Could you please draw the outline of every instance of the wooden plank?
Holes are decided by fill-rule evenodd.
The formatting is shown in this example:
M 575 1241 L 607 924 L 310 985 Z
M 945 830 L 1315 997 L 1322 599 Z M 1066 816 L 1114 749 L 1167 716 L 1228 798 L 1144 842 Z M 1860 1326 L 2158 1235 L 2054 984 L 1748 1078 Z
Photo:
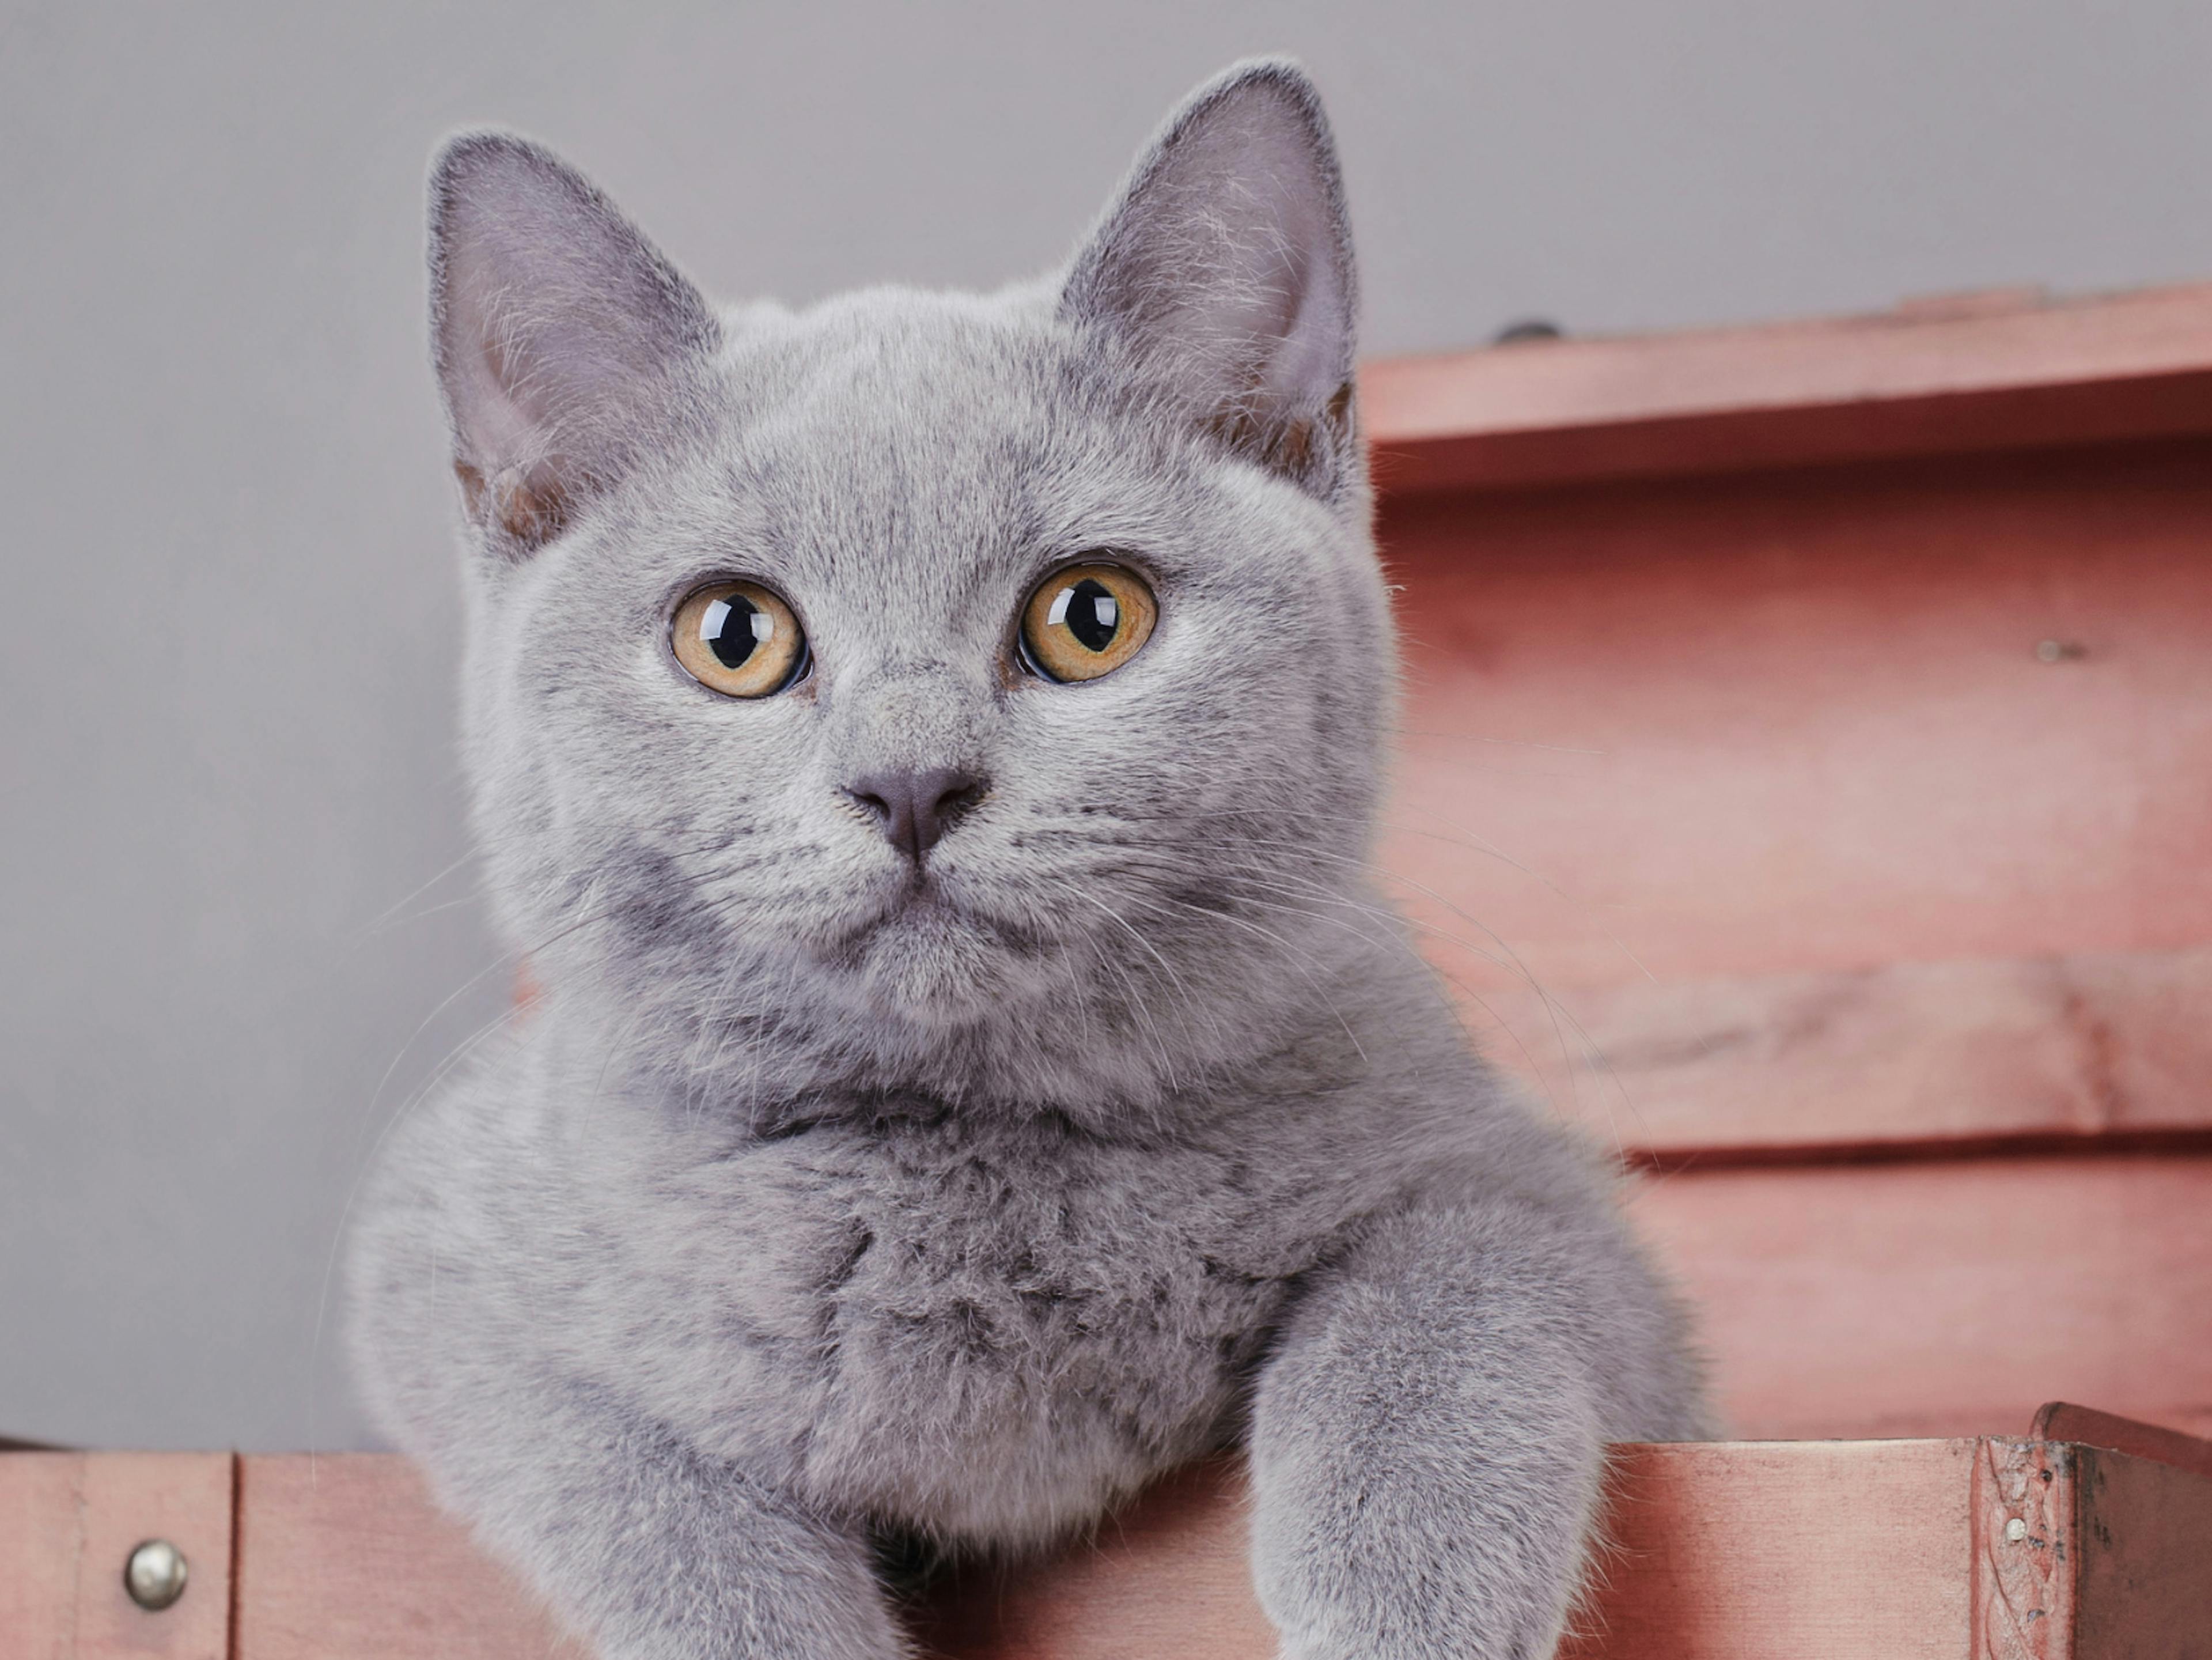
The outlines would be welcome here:
M 1638 1162 L 1659 1164 L 1850 1152 L 2122 1146 L 2212 1134 L 2212 949 L 1895 966 L 1864 971 L 1571 988 L 1544 996 L 1522 988 L 1490 990 L 1468 1009 L 1471 1026 L 1492 1057 L 1519 1073 L 1551 1107 Z
M 1969 1601 L 1966 1503 L 1972 1443 L 1690 1446 L 1621 1449 L 1611 1485 L 1607 1568 L 1573 1654 L 1656 1660 L 1907 1660 L 1962 1656 Z M 372 1660 L 428 1653 L 483 1659 L 581 1652 L 561 1645 L 516 1585 L 431 1508 L 420 1481 L 395 1457 L 319 1458 L 320 1487 L 310 1487 L 304 1457 L 246 1459 L 238 1660 Z M 1275 1643 L 1250 1588 L 1242 1468 L 1218 1462 L 1185 1472 L 1146 1495 L 1090 1541 L 1018 1570 L 973 1572 L 915 1614 L 929 1653 L 962 1660 L 1272 1660 Z
M 1960 1660 L 1966 1650 L 1969 1591 L 1968 1475 L 1976 1444 L 1967 1440 L 1628 1447 L 1618 1450 L 1607 1530 L 1612 1543 L 1582 1636 L 1564 1651 L 1577 1660 L 1611 1656 L 1692 1660 L 1766 1660 L 1780 1656 L 1863 1660 Z
M 2180 1660 L 2212 1623 L 2212 1575 L 2201 1572 L 2212 1526 L 2212 1481 L 2126 1455 L 2036 1441 L 1954 1439 L 1620 1447 L 1609 1480 L 1603 1572 L 1565 1652 L 1570 1660 Z M 422 1481 L 396 1456 L 344 1456 L 252 1458 L 242 1493 L 238 1660 L 379 1660 L 384 1656 L 577 1657 L 514 1584 L 432 1508 Z M 1032 1565 L 970 1571 L 935 1590 L 911 1621 L 926 1653 L 942 1660 L 1272 1660 L 1275 1644 L 1249 1587 L 1246 1487 L 1239 1463 L 1215 1460 L 1164 1481 L 1090 1538 Z
M 1385 818 L 1384 863 L 1440 967 L 1478 995 L 1534 980 L 1548 988 L 1864 970 L 1894 963 L 2188 951 L 2212 943 L 2212 454 L 2203 446 L 1647 486 L 1401 506 L 1383 525 L 1409 649 L 1400 787 Z
M 2033 295 L 1902 307 L 1887 314 L 1637 337 L 1568 339 L 1375 362 L 1362 370 L 1363 404 L 1379 479 L 1390 492 L 1484 489 L 2153 436 L 2212 429 L 2212 284 L 2050 302 Z
M 1947 1435 L 2027 1420 L 2051 1397 L 2097 1401 L 2125 1415 L 2202 1434 L 2212 1423 L 2212 1155 L 2196 1156 L 1998 1158 L 1677 1173 L 1643 1179 L 1631 1195 L 1631 1213 L 1692 1298 L 1725 1421 L 1735 1433 L 1756 1437 Z
M 2077 1629 L 2074 1660 L 2197 1660 L 2212 1648 L 2212 1481 L 2179 1476 L 2166 1465 L 2095 1447 L 2075 1449 L 2079 1554 L 2075 1590 Z
M 2029 1440 L 1854 1442 L 1620 1447 L 1610 1480 L 1604 1574 L 1563 1654 L 1570 1660 L 1767 1660 L 1782 1654 L 1801 1660 L 2134 1660 L 2192 1655 L 2212 1625 L 2211 1484 L 2124 1456 Z M 919 1622 L 927 1652 L 943 1660 L 1267 1660 L 1275 1647 L 1249 1590 L 1244 1557 L 1246 1491 L 1237 1467 L 1224 1462 L 1188 1473 L 1145 1497 L 1097 1538 L 1036 1567 L 975 1574 L 943 1590 Z
M 1158 1485 L 1086 1540 L 1041 1563 L 977 1568 L 941 1589 L 913 1617 L 918 1642 L 936 1660 L 1274 1660 L 1276 1640 L 1251 1586 L 1246 1513 L 1249 1494 L 1240 1461 L 1215 1461 L 1193 1467 Z
M 0 1458 L 0 1630 L 24 1660 L 68 1660 L 73 1655 L 81 1541 L 78 1517 L 84 1468 L 83 1455 L 56 1453 L 10 1453 Z
M 1812 1660 L 1895 1660 L 1917 1656 L 2022 1660 L 2187 1654 L 2186 1634 L 2212 1630 L 2212 1484 L 2148 1460 L 2039 1440 L 1731 1444 L 1618 1449 L 1609 1492 L 1604 1573 L 1566 1652 L 1576 1660 L 1747 1660 L 1783 1652 Z M 241 1556 L 236 1656 L 354 1660 L 432 1652 L 482 1660 L 545 1655 L 582 1660 L 517 1584 L 433 1508 L 415 1472 L 390 1456 L 251 1458 L 255 1480 L 241 1490 Z M 1267 1660 L 1273 1639 L 1249 1587 L 1242 1470 L 1218 1461 L 1165 1481 L 1088 1541 L 1039 1565 L 969 1573 L 916 1614 L 927 1651 L 952 1660 Z M 176 1484 L 123 1468 L 128 1457 L 59 1455 L 0 1460 L 0 1493 L 12 1531 L 0 1536 L 0 1630 L 31 1660 L 91 1660 L 111 1654 L 222 1655 L 220 1600 L 193 1645 L 160 1645 L 154 1619 L 125 1634 L 31 1595 L 69 1558 L 61 1582 L 77 1593 L 78 1513 L 112 1510 L 108 1533 L 148 1522 L 183 1542 L 193 1537 L 183 1517 L 145 1501 Z M 2068 1642 L 2077 1607 L 2084 1636 Z
M 1964 1654 L 1968 1606 L 1967 1475 L 1973 1446 L 1969 1441 L 1632 1447 L 1619 1449 L 1610 1481 L 1603 1573 L 1565 1652 L 1577 1660 L 1750 1660 L 1785 1654 L 1808 1660 L 1956 1660 Z M 927 1653 L 949 1660 L 1269 1660 L 1277 1646 L 1249 1586 L 1243 1477 L 1235 1463 L 1218 1463 L 1188 1472 L 1146 1495 L 1094 1539 L 1036 1566 L 977 1572 L 943 1590 L 919 1622 Z
M 591 1660 L 588 1648 L 562 1635 L 556 1625 L 509 1572 L 477 1551 L 465 1529 L 435 1509 L 418 1474 L 401 1458 L 381 1455 L 246 1456 L 240 1459 L 239 1601 L 234 1660 Z
M 2057 1401 L 2045 1403 L 2038 1412 L 2031 1426 L 2030 1439 L 2061 1440 L 2124 1453 L 2130 1456 L 2163 1463 L 2212 1481 L 2212 1441 L 2103 1411 Z
M 0 1456 L 0 1629 L 9 1660 L 226 1660 L 229 1623 L 233 1459 L 225 1454 L 32 1452 Z M 150 1612 L 133 1603 L 125 1588 L 124 1568 L 134 1548 L 150 1539 L 167 1539 L 184 1554 L 190 1572 L 183 1596 L 167 1608 Z
M 1948 1440 L 1620 1447 L 1610 1481 L 1603 1577 L 1564 1653 L 1571 1660 L 1635 1656 L 1640 1660 L 1905 1660 L 1918 1656 L 1996 1660 L 2096 1660 L 2190 1655 L 2212 1626 L 2211 1484 L 2123 1456 L 2032 1440 Z M 1275 1646 L 1249 1588 L 1245 1560 L 1246 1490 L 1236 1465 L 1220 1462 L 1187 1473 L 1146 1496 L 1097 1538 L 1037 1566 L 977 1572 L 942 1590 L 918 1622 L 927 1653 L 952 1660 L 1267 1660 Z

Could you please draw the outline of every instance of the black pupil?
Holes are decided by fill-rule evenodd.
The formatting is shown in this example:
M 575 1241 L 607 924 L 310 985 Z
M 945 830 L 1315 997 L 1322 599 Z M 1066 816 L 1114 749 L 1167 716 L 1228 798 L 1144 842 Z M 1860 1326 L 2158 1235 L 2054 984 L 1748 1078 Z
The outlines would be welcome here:
M 773 629 L 758 627 L 754 620 L 761 610 L 742 595 L 732 594 L 709 605 L 701 623 L 700 636 L 724 666 L 734 669 L 744 665 Z
M 1118 635 L 1120 624 L 1119 605 L 1110 591 L 1096 579 L 1085 578 L 1074 586 L 1068 598 L 1063 618 L 1066 625 L 1079 643 L 1093 653 L 1103 653 Z

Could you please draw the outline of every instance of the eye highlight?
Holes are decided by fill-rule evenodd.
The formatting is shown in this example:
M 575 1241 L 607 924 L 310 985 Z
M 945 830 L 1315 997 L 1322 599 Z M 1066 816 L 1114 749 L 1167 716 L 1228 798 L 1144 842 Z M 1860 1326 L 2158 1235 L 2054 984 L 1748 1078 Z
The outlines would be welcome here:
M 1126 664 L 1146 643 L 1158 619 L 1158 602 L 1151 589 L 1135 572 L 1117 564 L 1094 563 L 1065 569 L 1048 577 L 1032 592 L 1023 610 L 1021 637 L 1025 663 L 1045 678 L 1061 683 L 1097 679 Z
M 781 691 L 802 675 L 807 661 L 805 639 L 795 615 L 782 598 L 755 582 L 725 581 L 702 587 L 687 596 L 678 607 L 672 623 L 672 648 L 679 663 L 696 681 L 719 693 L 737 698 L 760 698 Z

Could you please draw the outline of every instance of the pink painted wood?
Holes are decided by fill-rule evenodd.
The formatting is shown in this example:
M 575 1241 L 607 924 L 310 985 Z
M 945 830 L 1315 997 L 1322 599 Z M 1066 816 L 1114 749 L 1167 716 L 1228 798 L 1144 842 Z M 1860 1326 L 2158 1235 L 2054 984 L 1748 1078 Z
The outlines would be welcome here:
M 1553 990 L 1635 982 L 1868 971 L 1893 964 L 2197 951 L 2212 938 L 2212 445 L 2103 451 L 1481 497 L 1426 498 L 1386 507 L 1382 528 L 1409 644 L 1403 767 L 1383 852 L 1395 889 L 1418 915 L 1434 959 L 1474 997 L 1534 982 Z
M 591 1660 L 587 1647 L 570 1640 L 509 1573 L 476 1549 L 464 1529 L 436 1511 L 417 1472 L 400 1458 L 374 1455 L 244 1456 L 239 1460 L 239 1603 L 233 1660 Z
M 1866 970 L 1565 988 L 1541 994 L 1526 988 L 1486 990 L 1470 1022 L 1492 1056 L 1528 1079 L 1546 1104 L 1637 1162 L 1664 1168 L 1872 1152 L 1953 1154 L 1975 1150 L 2072 1150 L 2212 1142 L 2212 950 L 1893 965 Z
M 2183 1470 L 2212 1481 L 2212 1440 L 2066 1402 L 2054 1400 L 2039 1410 L 2030 1427 L 2031 1439 L 2061 1440 L 2121 1452 Z
M 1615 1472 L 1606 1581 L 1572 1651 L 1578 1660 L 1632 1655 L 1642 1660 L 1899 1660 L 1960 1655 L 1971 1621 L 1970 1475 L 1976 1442 L 1623 1448 Z M 427 1506 L 420 1481 L 396 1459 L 326 1460 L 319 1493 L 298 1458 L 245 1458 L 240 1528 L 245 1547 L 237 1660 L 392 1660 L 429 1652 L 493 1660 L 568 1655 L 510 1578 L 469 1549 Z M 1015 1572 L 971 1577 L 915 1614 L 926 1651 L 945 1660 L 1272 1660 L 1276 1644 L 1249 1586 L 1242 1469 L 1227 1462 L 1193 1468 L 1153 1490 L 1090 1542 Z
M 1732 1432 L 1753 1437 L 1951 1435 L 1998 1423 L 2023 1423 L 2053 1396 L 2103 1402 L 2112 1411 L 2205 1434 L 2212 1426 L 2212 1153 L 2183 1156 L 2000 1158 L 1685 1171 L 1644 1180 L 1631 1195 L 1631 1213 L 1693 1298 L 1724 1417 Z
M 1370 363 L 1362 369 L 1363 401 L 1380 479 L 1398 495 L 1449 489 L 1500 489 L 1632 476 L 1677 475 L 1826 462 L 2212 432 L 2212 285 L 2201 284 L 2052 302 L 2032 290 L 1948 297 L 1876 315 L 1626 337 L 1573 339 Z
M 1950 1660 L 1962 1651 L 1971 1614 L 1969 1475 L 1975 1443 L 1961 1441 L 1622 1448 L 1617 1454 L 1601 1581 L 1565 1652 L 1574 1660 L 1613 1657 L 1881 1657 L 1881 1660 Z M 1149 1495 L 1094 1544 L 1019 1574 L 980 1576 L 947 1596 L 924 1628 L 932 1652 L 955 1660 L 1272 1660 L 1277 1645 L 1249 1586 L 1242 1472 L 1223 1464 L 1195 1470 Z
M 1571 1660 L 2117 1660 L 2186 1651 L 2187 1633 L 2212 1629 L 2212 1576 L 2200 1572 L 2212 1511 L 2212 1482 L 2173 1467 L 2095 1449 L 2032 1440 L 1965 1439 L 1620 1447 L 1610 1478 L 1603 1572 L 1565 1652 Z M 485 1660 L 578 1657 L 514 1583 L 431 1510 L 420 1481 L 397 1458 L 323 1459 L 255 1456 L 241 1460 L 239 1523 L 242 1548 L 234 1660 L 375 1660 L 431 1653 Z M 1234 1462 L 1187 1469 L 1142 1497 L 1094 1538 L 1014 1572 L 972 1572 L 913 1611 L 917 1636 L 936 1660 L 1272 1660 L 1276 1645 L 1249 1584 L 1244 1476 Z
M 234 1460 L 224 1454 L 0 1452 L 0 1653 L 9 1660 L 228 1660 Z M 185 1555 L 189 1572 L 183 1596 L 164 1610 L 147 1611 L 131 1601 L 125 1587 L 125 1567 L 136 1546 L 152 1539 L 167 1540 Z

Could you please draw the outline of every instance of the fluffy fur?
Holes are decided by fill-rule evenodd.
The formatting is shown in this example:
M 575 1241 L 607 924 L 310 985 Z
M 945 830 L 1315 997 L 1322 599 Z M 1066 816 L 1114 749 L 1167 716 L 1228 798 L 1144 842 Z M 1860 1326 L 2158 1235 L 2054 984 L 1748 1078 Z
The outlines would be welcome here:
M 492 897 L 543 992 L 394 1134 L 351 1251 L 358 1366 L 379 1421 L 611 1660 L 888 1660 L 903 1651 L 875 1557 L 887 1536 L 941 1551 L 1024 1552 L 1087 1524 L 1159 1472 L 1213 1448 L 1249 1447 L 1256 1584 L 1293 1660 L 1543 1656 L 1575 1595 L 1607 1439 L 1695 1436 L 1705 1421 L 1677 1316 L 1624 1229 L 1603 1163 L 1514 1100 L 1466 1044 L 1371 875 L 1371 835 L 1394 693 L 1394 647 L 1351 395 L 1354 277 L 1334 155 L 1316 94 L 1291 65 L 1233 69 L 1172 119 L 1065 274 L 988 297 L 870 290 L 807 309 L 714 311 L 587 183 L 535 145 L 495 134 L 453 140 L 432 180 L 433 331 L 469 518 L 466 745 Z M 1056 565 L 1100 549 L 1146 574 L 1161 602 L 1151 643 L 1107 678 L 1062 686 L 1024 673 L 1012 648 L 1023 599 Z M 688 679 L 669 654 L 672 607 L 712 575 L 769 583 L 804 618 L 816 666 L 780 696 L 733 702 Z M 982 796 L 918 865 L 854 800 L 854 780 L 939 767 L 984 780 Z

